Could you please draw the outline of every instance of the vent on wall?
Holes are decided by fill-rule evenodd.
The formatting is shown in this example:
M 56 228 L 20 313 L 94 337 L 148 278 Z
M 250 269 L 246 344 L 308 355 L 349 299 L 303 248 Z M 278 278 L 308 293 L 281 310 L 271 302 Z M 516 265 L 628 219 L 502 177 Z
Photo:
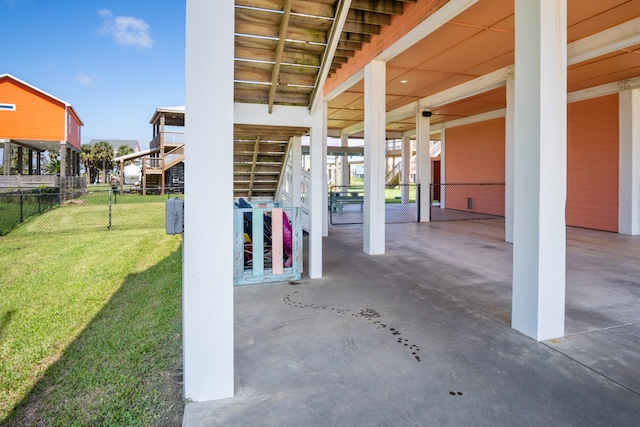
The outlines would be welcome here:
M 12 104 L 0 103 L 0 111 L 15 111 L 16 109 L 16 105 L 14 104 Z
M 473 210 L 473 198 L 469 197 L 467 199 L 467 209 L 469 210 Z

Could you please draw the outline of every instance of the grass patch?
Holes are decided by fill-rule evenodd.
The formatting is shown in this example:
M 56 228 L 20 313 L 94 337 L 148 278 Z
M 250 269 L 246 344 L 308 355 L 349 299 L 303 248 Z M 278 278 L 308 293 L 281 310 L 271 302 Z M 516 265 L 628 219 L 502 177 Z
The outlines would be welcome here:
M 0 239 L 0 278 L 3 296 L 0 300 L 0 426 L 45 425 L 51 426 L 86 425 L 115 426 L 180 425 L 182 420 L 181 349 L 181 237 L 165 235 L 164 228 L 116 230 L 85 230 L 81 233 L 66 234 L 28 233 L 28 228 L 43 217 L 67 209 L 62 207 L 39 217 Z M 135 214 L 143 219 L 147 212 L 138 210 Z M 85 215 L 95 206 L 83 206 Z M 155 207 L 163 215 L 164 203 Z
M 132 194 L 111 194 L 111 215 L 109 211 L 109 191 L 105 191 L 89 191 L 74 199 L 68 200 L 60 206 L 33 217 L 18 225 L 13 224 L 14 229 L 12 235 L 40 234 L 53 232 L 58 233 L 69 232 L 76 233 L 80 230 L 107 230 L 111 224 L 112 230 L 121 230 L 129 228 L 146 228 L 153 227 L 161 230 L 165 225 L 165 204 L 169 196 Z M 2 229 L 2 219 L 0 219 L 0 234 Z M 0 212 L 3 207 L 0 203 Z
M 392 188 L 385 188 L 385 203 L 390 204 L 397 203 L 401 203 L 402 188 L 401 186 L 397 186 Z M 345 190 L 344 187 L 335 189 L 332 191 L 349 192 L 358 192 L 360 195 L 364 194 L 364 186 L 356 185 L 352 185 Z M 409 203 L 416 203 L 416 196 L 417 186 L 411 185 L 409 188 Z
M 15 228 L 20 225 L 21 221 L 25 221 L 29 218 L 40 214 L 56 207 L 58 202 L 56 193 L 45 192 L 39 195 L 37 192 L 24 192 L 21 196 L 14 193 L 16 195 L 9 195 L 6 193 L 0 193 L 0 236 L 6 235 Z

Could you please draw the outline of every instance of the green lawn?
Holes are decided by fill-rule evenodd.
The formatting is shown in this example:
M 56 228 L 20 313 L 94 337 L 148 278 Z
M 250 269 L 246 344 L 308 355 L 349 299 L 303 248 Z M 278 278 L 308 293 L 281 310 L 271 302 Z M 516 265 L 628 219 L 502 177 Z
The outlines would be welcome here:
M 391 188 L 385 188 L 385 203 L 401 203 L 402 188 L 399 186 Z M 360 185 L 353 185 L 347 188 L 349 190 L 345 190 L 339 187 L 332 190 L 329 191 L 340 191 L 359 192 L 360 195 L 364 194 L 364 186 Z M 411 203 L 416 203 L 416 185 L 411 185 L 409 191 L 409 198 Z
M 20 224 L 21 215 L 23 220 L 27 220 L 31 217 L 39 214 L 57 206 L 56 196 L 51 194 L 44 194 L 39 198 L 37 194 L 30 194 L 24 195 L 21 204 L 19 196 L 14 196 L 8 197 L 4 195 L 0 194 L 0 237 L 8 233 Z
M 87 204 L 83 206 L 64 206 L 32 219 L 0 239 L 0 384 L 0 425 L 45 425 L 50 426 L 89 425 L 112 426 L 180 425 L 183 412 L 181 376 L 181 236 L 166 236 L 163 226 L 151 228 L 79 228 L 77 218 L 101 216 L 100 205 Z M 130 208 L 119 215 L 125 222 L 164 221 L 164 203 L 156 202 L 143 209 Z M 67 233 L 38 232 L 38 221 L 53 221 L 53 215 L 59 215 L 57 226 Z
M 12 230 L 12 235 L 70 232 L 74 233 L 80 230 L 107 230 L 109 226 L 109 191 L 91 191 L 75 199 L 70 200 L 40 215 L 36 215 L 26 219 L 23 223 L 12 224 L 6 231 Z M 165 204 L 168 196 L 132 194 L 111 194 L 111 226 L 113 230 L 122 230 L 128 228 L 141 228 L 152 227 L 165 229 Z M 0 214 L 0 236 L 2 233 L 2 218 Z M 0 204 L 0 213 L 6 205 Z

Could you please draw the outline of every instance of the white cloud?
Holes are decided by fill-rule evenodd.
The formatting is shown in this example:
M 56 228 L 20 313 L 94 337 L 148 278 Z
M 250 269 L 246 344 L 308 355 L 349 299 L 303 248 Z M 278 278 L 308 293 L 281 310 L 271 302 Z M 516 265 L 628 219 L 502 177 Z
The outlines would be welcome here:
M 84 86 L 90 86 L 93 82 L 95 79 L 95 74 L 88 75 L 81 73 L 77 73 L 74 79 L 76 81 L 81 85 Z
M 108 9 L 100 9 L 97 14 L 103 22 L 102 29 L 103 33 L 109 35 L 121 46 L 131 46 L 143 48 L 152 48 L 154 41 L 149 33 L 150 26 L 144 20 L 127 16 L 114 16 L 112 12 Z

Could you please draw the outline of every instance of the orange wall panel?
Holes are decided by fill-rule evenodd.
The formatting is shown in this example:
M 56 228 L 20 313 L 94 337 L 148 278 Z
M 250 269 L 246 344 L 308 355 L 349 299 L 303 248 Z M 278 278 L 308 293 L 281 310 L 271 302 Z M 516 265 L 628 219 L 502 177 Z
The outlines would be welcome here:
M 618 152 L 619 148 L 618 105 L 618 94 L 568 104 L 567 149 L 567 194 L 566 217 L 567 225 L 616 232 L 618 231 Z
M 445 183 L 445 203 L 447 208 L 498 215 L 504 215 L 505 194 L 503 185 L 452 185 L 456 184 L 479 184 L 498 183 L 503 184 L 505 180 L 505 119 L 496 119 L 479 123 L 447 129 L 445 139 Z M 473 198 L 473 209 L 468 209 L 467 198 Z
M 0 103 L 16 104 L 16 111 L 0 111 L 0 138 L 32 140 L 53 140 L 62 141 L 66 140 L 65 133 L 65 106 L 28 87 L 9 79 L 0 80 Z

